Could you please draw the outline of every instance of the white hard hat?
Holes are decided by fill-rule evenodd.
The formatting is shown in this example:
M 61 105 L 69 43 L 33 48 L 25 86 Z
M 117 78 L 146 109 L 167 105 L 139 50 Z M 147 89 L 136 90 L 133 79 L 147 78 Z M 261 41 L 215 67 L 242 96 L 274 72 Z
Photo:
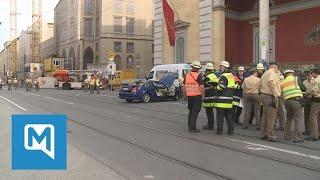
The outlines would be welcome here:
M 210 70 L 214 70 L 214 66 L 213 63 L 207 63 L 205 67 L 205 69 Z
M 257 70 L 264 70 L 265 69 L 263 64 L 262 63 L 258 63 L 257 66 Z
M 192 67 L 197 69 L 201 69 L 201 63 L 198 61 L 193 61 L 191 65 Z
M 288 70 L 284 71 L 284 74 L 290 73 L 294 73 L 294 70 Z
M 242 66 L 239 66 L 238 69 L 238 71 L 244 71 L 246 69 Z
M 220 66 L 225 66 L 223 67 L 229 68 L 230 66 L 229 62 L 227 61 L 221 61 Z

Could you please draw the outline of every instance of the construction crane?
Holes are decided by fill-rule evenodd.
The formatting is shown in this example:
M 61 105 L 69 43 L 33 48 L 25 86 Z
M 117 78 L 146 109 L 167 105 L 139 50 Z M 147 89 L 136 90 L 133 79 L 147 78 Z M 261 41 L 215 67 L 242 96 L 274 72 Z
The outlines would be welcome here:
M 31 31 L 32 37 L 32 42 L 31 46 L 32 52 L 32 58 L 31 62 L 34 63 L 40 63 L 40 48 L 41 36 L 42 18 L 42 1 L 40 0 L 32 0 L 32 33 Z
M 16 38 L 17 34 L 17 0 L 10 0 L 10 41 L 12 41 Z

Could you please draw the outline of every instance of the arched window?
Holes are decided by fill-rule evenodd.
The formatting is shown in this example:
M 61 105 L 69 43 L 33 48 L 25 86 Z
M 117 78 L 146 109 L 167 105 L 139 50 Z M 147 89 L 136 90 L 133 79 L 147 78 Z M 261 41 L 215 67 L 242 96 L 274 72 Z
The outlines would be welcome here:
M 179 36 L 176 41 L 176 63 L 184 63 L 185 57 L 185 42 L 184 37 L 180 36 Z
M 89 63 L 93 63 L 93 57 L 94 59 L 93 55 L 94 56 L 93 50 L 89 47 L 87 47 L 84 53 L 83 60 L 83 70 L 87 70 L 87 64 Z
M 116 70 L 118 70 L 116 71 L 121 70 L 121 56 L 120 55 L 116 55 L 114 61 L 116 65 Z
M 132 55 L 129 55 L 127 58 L 127 69 L 134 69 L 134 59 Z
M 89 14 L 94 13 L 92 11 L 93 9 L 92 0 L 84 0 L 85 12 L 84 10 L 85 14 Z

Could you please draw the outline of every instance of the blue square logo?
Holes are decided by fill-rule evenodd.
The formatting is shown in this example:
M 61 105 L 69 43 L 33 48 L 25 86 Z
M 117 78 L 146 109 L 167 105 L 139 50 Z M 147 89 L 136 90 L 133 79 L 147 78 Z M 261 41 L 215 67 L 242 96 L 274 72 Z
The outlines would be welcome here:
M 67 138 L 66 134 L 67 130 L 67 115 L 12 115 L 12 169 L 17 170 L 65 170 L 67 166 Z

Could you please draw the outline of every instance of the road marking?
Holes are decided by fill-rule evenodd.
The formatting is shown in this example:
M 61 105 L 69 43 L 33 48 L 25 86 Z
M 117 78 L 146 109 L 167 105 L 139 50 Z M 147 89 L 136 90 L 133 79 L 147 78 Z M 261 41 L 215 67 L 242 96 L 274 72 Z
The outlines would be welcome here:
M 161 102 L 163 103 L 177 105 L 186 106 L 188 104 L 174 102 Z
M 17 107 L 23 111 L 25 111 L 25 112 L 28 110 L 22 107 L 10 100 L 2 96 L 0 96 L 0 98 L 1 98 L 5 100 L 13 105 Z
M 59 102 L 68 103 L 66 104 L 74 105 L 74 103 L 70 102 L 57 99 L 45 96 L 47 97 L 44 98 L 52 100 Z
M 318 156 L 306 154 L 298 152 L 285 149 L 278 148 L 270 146 L 254 143 L 252 143 L 247 141 L 235 140 L 237 139 L 224 138 L 224 139 L 240 143 L 251 145 L 267 149 L 276 150 L 274 151 L 284 152 L 290 154 L 292 154 L 300 156 L 309 158 L 313 159 L 320 160 L 320 157 Z
M 260 151 L 264 150 L 268 150 L 270 149 L 262 148 L 252 145 L 247 145 L 247 147 L 246 148 L 250 150 L 257 151 L 259 151 L 260 149 Z
M 40 95 L 32 93 L 28 93 L 31 95 L 39 97 Z
M 154 176 L 152 175 L 145 175 L 144 178 L 147 179 L 154 179 Z

